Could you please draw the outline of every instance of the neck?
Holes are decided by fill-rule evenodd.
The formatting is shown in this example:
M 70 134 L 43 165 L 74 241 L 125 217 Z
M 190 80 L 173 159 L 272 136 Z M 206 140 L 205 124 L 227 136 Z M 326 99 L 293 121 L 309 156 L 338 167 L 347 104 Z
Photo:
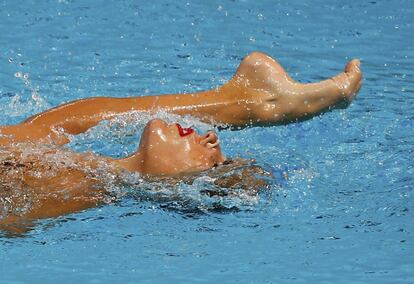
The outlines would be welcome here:
M 142 171 L 142 167 L 143 161 L 141 153 L 138 151 L 133 154 L 125 158 L 121 159 L 114 159 L 112 162 L 124 169 L 131 172 L 136 172 L 141 173 Z

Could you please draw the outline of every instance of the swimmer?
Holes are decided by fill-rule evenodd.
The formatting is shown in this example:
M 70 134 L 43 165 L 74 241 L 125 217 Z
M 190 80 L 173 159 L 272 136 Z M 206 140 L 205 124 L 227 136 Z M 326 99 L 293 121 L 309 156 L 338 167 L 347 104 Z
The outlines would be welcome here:
M 125 98 L 114 98 L 102 97 L 83 99 L 67 103 L 33 116 L 19 124 L 0 127 L 0 144 L 2 151 L 0 159 L 0 189 L 0 229 L 18 231 L 16 224 L 27 224 L 37 219 L 54 217 L 76 212 L 102 204 L 107 195 L 104 183 L 89 173 L 103 166 L 114 176 L 120 175 L 122 171 L 133 172 L 150 177 L 182 176 L 208 170 L 224 163 L 226 159 L 221 150 L 217 134 L 212 131 L 200 135 L 193 128 L 185 128 L 178 124 L 169 124 L 159 119 L 151 120 L 145 127 L 137 151 L 128 157 L 121 159 L 116 159 L 84 153 L 75 153 L 60 146 L 70 142 L 70 136 L 82 133 L 100 122 L 131 111 L 141 111 L 154 112 L 161 109 L 180 115 L 191 115 L 211 124 L 234 129 L 255 126 L 268 126 L 282 124 L 304 120 L 333 109 L 346 107 L 350 103 L 361 87 L 362 77 L 358 60 L 349 61 L 343 72 L 329 79 L 316 83 L 302 84 L 292 79 L 277 61 L 262 53 L 254 52 L 243 59 L 232 79 L 222 86 L 212 90 L 197 93 Z M 32 202 L 29 209 L 21 212 L 14 212 L 10 209 L 26 202 Z M 67 163 L 55 162 L 53 155 L 65 156 Z M 25 189 L 24 194 L 15 194 L 16 188 Z M 24 150 L 28 147 L 33 149 L 28 155 Z

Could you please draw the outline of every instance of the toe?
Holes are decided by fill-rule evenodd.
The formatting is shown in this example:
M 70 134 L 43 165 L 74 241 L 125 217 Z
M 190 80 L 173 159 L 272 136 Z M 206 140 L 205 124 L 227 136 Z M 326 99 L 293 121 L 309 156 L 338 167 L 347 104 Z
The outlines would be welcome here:
M 352 59 L 347 65 L 345 69 L 345 73 L 346 73 L 350 82 L 351 88 L 354 92 L 358 91 L 361 85 L 362 77 L 362 73 L 360 67 L 360 60 L 356 59 Z
M 349 61 L 346 66 L 345 68 L 345 72 L 360 72 L 360 60 L 358 59 L 354 59 L 350 61 Z

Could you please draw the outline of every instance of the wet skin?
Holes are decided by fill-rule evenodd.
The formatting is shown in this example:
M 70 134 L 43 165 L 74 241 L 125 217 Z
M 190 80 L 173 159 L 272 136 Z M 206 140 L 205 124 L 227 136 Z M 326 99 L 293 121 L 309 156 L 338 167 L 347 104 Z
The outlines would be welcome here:
M 118 161 L 118 164 L 129 171 L 134 171 L 149 175 L 169 176 L 180 175 L 203 171 L 211 168 L 222 163 L 226 159 L 221 151 L 218 137 L 216 133 L 211 131 L 202 136 L 192 129 L 184 129 L 178 124 L 168 125 L 164 120 L 156 119 L 149 122 L 144 129 L 139 146 L 138 151 L 129 157 Z
M 124 171 L 141 173 L 143 177 L 153 177 L 179 176 L 207 170 L 224 162 L 225 158 L 221 151 L 217 134 L 211 130 L 202 136 L 192 129 L 183 129 L 179 124 L 167 124 L 164 120 L 154 119 L 147 123 L 142 135 L 138 150 L 130 156 L 122 159 L 116 159 L 88 154 L 75 153 L 68 150 L 42 145 L 46 155 L 39 151 L 32 154 L 30 149 L 26 154 L 23 148 L 37 147 L 31 142 L 4 148 L 7 155 L 0 160 L 0 206 L 24 207 L 25 200 L 35 200 L 28 211 L 17 214 L 10 212 L 6 218 L 0 219 L 0 229 L 20 233 L 26 231 L 31 225 L 32 220 L 55 217 L 98 206 L 108 199 L 106 192 L 107 185 L 104 180 L 97 179 L 95 172 L 104 170 L 114 176 L 119 176 Z M 64 154 L 65 161 L 60 160 Z
M 181 115 L 191 115 L 197 117 L 206 122 L 238 128 L 257 125 L 268 126 L 288 123 L 311 118 L 324 112 L 349 105 L 361 87 L 362 81 L 362 74 L 359 60 L 354 59 L 347 64 L 344 71 L 333 77 L 316 83 L 303 84 L 291 78 L 277 61 L 263 53 L 254 52 L 244 58 L 232 79 L 222 86 L 208 91 L 189 94 L 178 94 L 155 96 L 123 98 L 115 98 L 101 97 L 84 99 L 67 103 L 31 117 L 19 124 L 0 128 L 0 144 L 12 141 L 42 140 L 62 145 L 70 141 L 65 134 L 75 135 L 81 133 L 94 126 L 103 120 L 112 118 L 118 114 L 133 111 L 144 111 L 155 112 L 161 109 Z
M 5 177 L 18 179 L 23 183 L 35 188 L 34 193 L 42 195 L 42 199 L 28 213 L 18 216 L 10 216 L 0 221 L 0 229 L 17 222 L 57 216 L 97 206 L 101 203 L 106 187 L 98 180 L 90 179 L 86 173 L 82 171 L 82 167 L 97 168 L 100 161 L 108 164 L 115 175 L 122 170 L 155 176 L 173 176 L 203 171 L 223 162 L 225 158 L 221 152 L 216 133 L 210 132 L 201 136 L 193 131 L 185 136 L 177 125 L 170 125 L 160 120 L 150 121 L 144 130 L 138 150 L 130 156 L 119 160 L 91 155 L 73 153 L 71 160 L 78 165 L 77 169 L 61 167 L 53 179 L 34 179 L 29 173 L 34 167 L 48 172 L 43 160 L 27 161 L 23 166 L 17 151 L 12 149 L 17 143 L 63 145 L 69 142 L 68 134 L 75 135 L 84 132 L 101 121 L 129 111 L 144 111 L 155 112 L 161 109 L 181 115 L 188 114 L 214 124 L 225 125 L 236 129 L 251 126 L 266 126 L 282 124 L 303 120 L 333 109 L 349 105 L 361 87 L 362 81 L 362 74 L 359 60 L 352 60 L 346 66 L 344 71 L 329 79 L 317 83 L 303 84 L 292 79 L 276 60 L 261 52 L 254 52 L 244 58 L 232 79 L 224 85 L 212 90 L 197 93 L 125 98 L 90 98 L 67 103 L 31 117 L 20 124 L 0 127 L 0 146 L 8 149 L 16 161 L 14 165 L 23 172 L 18 175 L 8 175 L 10 163 L 3 162 L 4 170 L 0 180 L 5 183 Z M 52 195 L 47 193 L 63 187 L 66 191 Z M 72 199 L 63 199 L 69 191 Z

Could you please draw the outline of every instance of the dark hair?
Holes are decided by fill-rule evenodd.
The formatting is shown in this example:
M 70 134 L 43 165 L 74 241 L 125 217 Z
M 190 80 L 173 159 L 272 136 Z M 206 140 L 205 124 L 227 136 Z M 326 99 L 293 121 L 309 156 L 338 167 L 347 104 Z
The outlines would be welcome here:
M 237 191 L 242 190 L 249 195 L 253 195 L 257 194 L 259 190 L 269 187 L 269 179 L 273 175 L 264 169 L 252 159 L 234 158 L 236 159 L 228 159 L 221 164 L 216 166 L 211 169 L 198 173 L 169 177 L 152 177 L 148 176 L 144 179 L 150 182 L 160 182 L 172 185 L 177 185 L 181 183 L 185 183 L 191 185 L 198 179 L 204 177 L 210 178 L 214 184 L 214 188 L 205 189 L 201 189 L 201 192 L 209 196 L 224 196 L 233 194 Z

